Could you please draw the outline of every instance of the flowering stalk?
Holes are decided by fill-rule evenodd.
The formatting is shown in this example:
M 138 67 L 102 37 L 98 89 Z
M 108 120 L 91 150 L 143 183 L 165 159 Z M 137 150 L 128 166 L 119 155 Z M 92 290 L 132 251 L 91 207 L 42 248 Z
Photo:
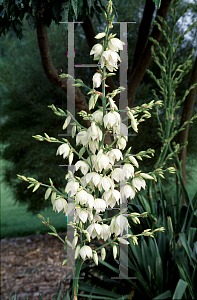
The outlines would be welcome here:
M 67 239 L 64 244 L 73 248 L 75 247 L 75 256 L 76 262 L 75 273 L 75 277 L 73 281 L 73 300 L 77 300 L 78 290 L 78 279 L 83 262 L 87 259 L 93 259 L 96 265 L 98 262 L 98 251 L 101 255 L 101 259 L 104 260 L 106 254 L 105 247 L 111 245 L 113 249 L 114 260 L 117 255 L 117 247 L 120 243 L 129 244 L 128 239 L 135 244 L 137 244 L 137 238 L 142 235 L 154 237 L 154 233 L 149 228 L 139 235 L 125 234 L 129 228 L 128 217 L 136 224 L 140 223 L 140 217 L 147 217 L 147 213 L 140 214 L 134 213 L 127 215 L 124 210 L 109 218 L 104 218 L 103 215 L 107 208 L 119 208 L 120 204 L 124 203 L 129 199 L 133 199 L 138 191 L 145 189 L 146 181 L 155 179 L 154 173 L 146 174 L 134 169 L 140 167 L 137 160 L 154 155 L 154 150 L 141 151 L 135 155 L 130 154 L 131 148 L 128 149 L 125 154 L 121 153 L 126 149 L 128 138 L 128 129 L 121 119 L 120 112 L 113 100 L 114 96 L 125 89 L 121 87 L 106 95 L 105 90 L 106 85 L 105 83 L 106 77 L 114 75 L 114 73 L 118 68 L 117 64 L 120 59 L 118 51 L 123 49 L 124 43 L 117 38 L 112 34 L 109 35 L 109 31 L 112 27 L 113 16 L 111 16 L 112 12 L 112 1 L 110 0 L 107 5 L 105 15 L 107 22 L 105 32 L 96 35 L 95 39 L 101 39 L 101 43 L 94 45 L 90 53 L 99 63 L 97 72 L 93 75 L 93 88 L 91 89 L 86 86 L 81 79 L 75 79 L 75 86 L 88 88 L 88 95 L 90 95 L 89 108 L 94 109 L 98 98 L 102 98 L 102 108 L 99 108 L 91 114 L 82 111 L 78 114 L 85 120 L 90 120 L 91 126 L 87 129 L 80 125 L 71 114 L 60 109 L 56 109 L 54 105 L 49 106 L 60 117 L 66 117 L 63 127 L 65 130 L 72 120 L 72 136 L 76 136 L 76 144 L 81 146 L 80 152 L 76 151 L 66 139 L 59 140 L 45 134 L 45 137 L 38 135 L 33 138 L 42 141 L 61 143 L 57 150 L 57 155 L 63 155 L 63 159 L 68 159 L 71 166 L 75 154 L 79 159 L 75 165 L 75 170 L 81 173 L 80 177 L 74 176 L 70 170 L 66 176 L 67 181 L 64 193 L 58 191 L 50 179 L 50 185 L 45 185 L 32 178 L 27 178 L 18 174 L 19 179 L 30 182 L 29 188 L 33 187 L 33 192 L 41 186 L 47 187 L 45 195 L 46 201 L 51 195 L 51 200 L 54 210 L 58 212 L 63 211 L 66 216 L 71 215 L 75 212 L 75 217 L 74 222 L 67 225 L 75 230 L 75 235 L 72 242 Z M 140 106 L 133 109 L 126 108 L 127 117 L 131 123 L 130 127 L 137 133 L 139 122 L 143 121 L 150 116 L 149 110 L 153 108 L 154 102 Z M 107 241 L 104 245 L 94 250 L 90 247 L 92 239 L 96 238 Z M 114 137 L 114 142 L 110 145 L 104 145 L 105 133 L 112 132 Z M 43 223 L 52 229 L 54 235 L 59 237 L 54 228 L 49 226 L 49 220 Z M 137 117 L 139 113 L 143 113 L 142 117 L 137 121 Z M 75 200 L 68 203 L 66 199 L 71 199 L 74 197 Z M 95 90 L 102 85 L 102 92 Z M 69 74 L 63 74 L 64 77 L 70 78 Z M 83 157 L 85 151 L 88 156 L 87 158 Z

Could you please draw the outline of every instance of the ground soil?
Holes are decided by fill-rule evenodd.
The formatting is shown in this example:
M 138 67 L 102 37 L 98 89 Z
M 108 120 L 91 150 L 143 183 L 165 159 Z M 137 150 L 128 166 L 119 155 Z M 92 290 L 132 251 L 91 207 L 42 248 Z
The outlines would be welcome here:
M 24 299 L 27 295 L 28 300 L 35 300 L 39 299 L 39 294 L 46 300 L 53 299 L 53 297 L 58 288 L 59 283 L 66 279 L 66 266 L 62 266 L 62 263 L 66 257 L 63 244 L 57 237 L 46 234 L 41 235 L 31 235 L 26 237 L 5 239 L 1 240 L 1 300 L 8 300 L 10 295 L 13 300 L 16 292 L 18 300 Z M 69 285 L 69 279 L 64 284 L 64 289 L 68 289 Z M 59 235 L 64 238 L 64 233 Z

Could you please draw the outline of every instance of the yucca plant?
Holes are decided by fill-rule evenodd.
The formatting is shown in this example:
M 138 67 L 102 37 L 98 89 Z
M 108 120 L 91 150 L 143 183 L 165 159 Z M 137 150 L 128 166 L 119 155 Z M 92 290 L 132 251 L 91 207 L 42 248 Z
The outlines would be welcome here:
M 180 128 L 176 112 L 184 101 L 187 95 L 194 85 L 187 90 L 181 100 L 177 100 L 175 91 L 178 87 L 183 77 L 188 71 L 191 66 L 192 53 L 181 66 L 177 66 L 174 62 L 175 52 L 180 45 L 183 39 L 182 34 L 175 38 L 176 14 L 176 9 L 177 1 L 173 1 L 171 6 L 172 28 L 169 28 L 168 23 L 163 21 L 167 31 L 162 30 L 158 22 L 156 23 L 162 32 L 166 40 L 167 47 L 161 47 L 156 41 L 152 40 L 157 45 L 158 55 L 152 50 L 153 57 L 161 72 L 161 78 L 157 79 L 154 74 L 148 71 L 158 86 L 160 94 L 158 97 L 158 91 L 153 91 L 154 96 L 158 102 L 163 98 L 163 107 L 161 111 L 157 110 L 156 114 L 158 119 L 160 135 L 162 142 L 161 153 L 155 167 L 162 178 L 163 176 L 163 170 L 170 158 L 176 163 L 177 171 L 171 167 L 167 169 L 176 173 L 178 183 L 177 188 L 176 199 L 169 200 L 164 194 L 161 180 L 157 177 L 157 183 L 154 187 L 150 182 L 148 189 L 148 193 L 138 194 L 132 201 L 128 208 L 128 213 L 138 212 L 140 214 L 145 211 L 149 213 L 149 217 L 141 221 L 141 224 L 136 224 L 130 221 L 131 230 L 130 234 L 137 234 L 148 228 L 155 232 L 154 239 L 144 237 L 139 242 L 135 247 L 129 238 L 128 252 L 128 257 L 125 253 L 125 263 L 128 259 L 128 269 L 129 276 L 135 276 L 136 280 L 127 278 L 115 280 L 110 279 L 119 273 L 119 261 L 111 262 L 112 249 L 110 249 L 106 260 L 102 263 L 104 269 L 97 267 L 87 269 L 92 282 L 80 283 L 80 290 L 91 292 L 90 299 L 99 299 L 99 288 L 105 287 L 106 292 L 112 290 L 126 299 L 195 299 L 197 292 L 195 285 L 197 281 L 196 267 L 197 259 L 197 216 L 196 212 L 197 202 L 197 193 L 191 200 L 182 179 L 180 163 L 177 158 L 177 155 L 182 148 L 177 145 L 173 146 L 174 139 L 178 132 L 183 129 L 186 123 Z M 155 230 L 162 225 L 166 229 L 165 234 L 161 234 Z M 96 280 L 95 273 L 99 274 L 100 281 Z M 110 268 L 107 272 L 104 267 Z M 111 300 L 116 298 L 111 295 Z M 176 47 L 173 46 L 176 41 Z M 183 204 L 183 198 L 186 204 Z M 196 117 L 195 115 L 191 121 Z

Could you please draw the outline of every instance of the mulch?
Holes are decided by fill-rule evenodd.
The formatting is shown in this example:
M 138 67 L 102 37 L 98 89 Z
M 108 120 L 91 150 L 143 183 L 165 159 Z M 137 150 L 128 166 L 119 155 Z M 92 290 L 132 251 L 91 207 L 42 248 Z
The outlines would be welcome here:
M 62 262 L 66 259 L 66 255 L 63 244 L 57 237 L 46 234 L 40 235 L 31 235 L 26 237 L 2 239 L 1 242 L 1 300 L 9 300 L 9 294 L 12 300 L 13 300 L 16 292 L 18 300 L 24 299 L 27 295 L 28 300 L 35 300 L 39 299 L 39 293 L 44 300 L 51 300 L 57 291 L 60 281 L 63 282 L 66 276 L 66 266 L 62 266 Z M 64 290 L 69 288 L 69 281 L 65 282 Z M 59 234 L 64 240 L 65 234 Z

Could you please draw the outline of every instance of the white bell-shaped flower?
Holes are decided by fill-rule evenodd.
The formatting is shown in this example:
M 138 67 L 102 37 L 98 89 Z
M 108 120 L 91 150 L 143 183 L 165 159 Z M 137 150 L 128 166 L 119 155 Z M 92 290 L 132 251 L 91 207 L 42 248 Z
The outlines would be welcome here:
M 111 178 L 110 178 L 106 176 L 105 176 L 103 177 L 102 177 L 99 184 L 98 185 L 99 191 L 103 191 L 101 190 L 104 189 L 104 191 L 108 191 L 111 187 L 112 190 L 114 187 L 114 183 Z
M 71 197 L 75 195 L 76 194 L 78 189 L 79 189 L 79 183 L 75 181 L 69 181 L 66 186 L 65 191 L 66 193 L 70 193 L 70 195 Z
M 88 200 L 88 193 L 84 190 L 82 190 L 77 193 L 75 198 L 76 202 L 77 203 L 82 205 L 86 205 Z
M 95 44 L 92 48 L 90 52 L 90 55 L 94 55 L 94 59 L 99 59 L 103 51 L 104 50 L 102 45 L 100 44 Z
M 89 246 L 85 245 L 80 249 L 79 253 L 82 259 L 85 260 L 87 256 L 87 258 L 92 258 L 92 250 Z
M 94 204 L 94 197 L 90 194 L 88 193 L 87 203 L 88 203 L 89 208 L 93 208 Z
M 103 114 L 102 110 L 96 110 L 93 114 L 93 119 L 99 123 L 100 124 L 102 124 L 103 120 Z
M 92 152 L 94 155 L 98 149 L 99 151 L 99 141 L 95 140 L 94 141 L 90 140 L 88 144 L 89 148 Z
M 110 189 L 109 191 L 104 192 L 102 196 L 103 198 L 104 200 L 105 198 L 106 204 L 107 206 L 113 208 L 116 204 L 117 203 L 119 204 L 120 197 L 120 193 L 119 191 L 114 189 Z
M 57 210 L 58 213 L 63 210 L 65 214 L 68 208 L 68 205 L 66 200 L 63 198 L 58 198 L 58 199 L 54 201 L 53 208 L 53 209 L 56 213 Z
M 112 167 L 110 166 L 109 162 L 109 159 L 107 155 L 105 154 L 103 154 L 103 150 L 101 149 L 98 153 L 96 158 L 97 164 L 96 166 L 95 164 L 95 169 L 98 173 L 98 171 L 102 172 L 103 168 L 105 170 Z
M 101 238 L 105 241 L 111 236 L 110 228 L 111 227 L 106 224 L 102 224 L 101 227 L 101 235 L 100 233 Z
M 113 127 L 113 132 L 116 136 L 117 134 L 117 137 L 124 136 L 128 142 L 128 128 L 125 124 L 121 122 L 121 123 L 116 125 L 116 126 Z
M 69 144 L 63 144 L 58 147 L 56 155 L 59 155 L 57 154 L 62 155 L 63 153 L 63 158 L 64 158 L 68 157 L 70 149 L 71 148 L 67 145 Z
M 115 160 L 120 161 L 118 160 L 123 159 L 122 152 L 118 149 L 113 149 L 107 153 L 108 156 L 111 164 L 113 165 L 115 161 Z
M 98 222 L 103 220 L 102 219 L 98 214 L 94 214 L 93 219 L 94 222 Z
M 117 38 L 111 38 L 110 40 L 109 38 L 108 44 L 108 48 L 113 51 L 118 52 L 119 50 L 123 50 L 123 45 L 124 45 L 126 44 Z
M 123 180 L 123 175 L 122 168 L 115 168 L 111 173 L 111 178 L 117 182 L 119 182 Z
M 129 185 L 127 184 L 123 186 L 120 191 L 121 196 L 120 201 L 120 203 L 124 202 L 122 203 L 126 202 L 126 201 L 128 198 L 133 199 L 135 196 L 135 189 Z
M 102 139 L 102 130 L 96 125 L 94 121 L 93 121 L 87 131 L 88 138 L 89 142 L 91 140 L 95 141 L 93 140 L 101 141 Z
M 94 239 L 96 236 L 99 240 L 101 236 L 102 227 L 101 225 L 97 223 L 94 223 L 90 225 L 87 229 L 88 232 L 93 239 Z
M 100 87 L 102 78 L 102 74 L 97 72 L 93 75 L 92 81 L 93 79 L 93 87 L 97 88 Z
M 94 208 L 96 211 L 96 213 L 104 212 L 106 208 L 106 202 L 102 199 L 98 198 L 94 200 Z
M 76 136 L 76 142 L 77 146 L 79 144 L 83 144 L 81 145 L 86 146 L 88 143 L 88 135 L 86 130 L 84 131 L 80 131 Z
M 126 147 L 127 143 L 125 137 L 124 138 L 123 136 L 119 138 L 117 142 L 117 146 L 120 150 L 124 150 Z
M 103 119 L 105 128 L 109 129 L 110 128 L 114 126 L 118 126 L 118 125 L 120 122 L 120 117 L 119 113 L 118 113 L 115 111 L 110 111 L 109 113 L 105 115 Z
M 146 184 L 145 180 L 139 177 L 136 177 L 132 179 L 132 185 L 136 190 L 140 191 L 142 187 L 144 190 L 146 185 Z
M 85 179 L 87 184 L 90 184 L 91 181 L 96 188 L 100 182 L 102 178 L 102 175 L 99 174 L 95 172 L 91 172 L 91 173 L 86 174 Z
M 122 173 L 124 178 L 123 177 L 123 181 L 124 179 L 128 179 L 134 176 L 134 168 L 133 166 L 129 164 L 125 164 L 122 169 Z
M 88 211 L 88 220 L 91 224 L 94 219 L 93 212 L 92 213 L 92 208 L 89 208 Z
M 75 165 L 76 169 L 76 171 L 79 169 L 81 169 L 81 171 L 84 175 L 88 172 L 89 168 L 89 166 L 86 162 L 82 161 L 79 160 Z
M 79 223 L 81 219 L 82 223 L 86 223 L 87 220 L 89 216 L 88 211 L 86 208 L 77 207 L 76 205 L 75 210 L 75 219 L 76 223 Z
M 122 215 L 118 215 L 120 216 L 113 218 L 111 222 L 110 227 L 111 234 L 115 233 L 116 236 L 121 235 L 125 232 L 123 231 L 127 231 L 127 229 L 128 225 L 130 227 L 128 223 L 128 221 L 126 217 Z
M 118 53 L 111 50 L 107 50 L 103 52 L 102 52 L 100 60 L 101 67 L 102 69 L 105 65 L 107 69 L 111 72 L 113 72 L 113 68 L 114 68 L 118 69 L 117 62 L 117 61 L 121 61 L 121 60 L 118 54 L 116 54 Z
M 92 167 L 94 169 L 98 172 L 98 166 L 97 157 L 98 153 L 97 155 L 91 155 L 91 158 L 90 155 L 87 159 L 88 162 Z

